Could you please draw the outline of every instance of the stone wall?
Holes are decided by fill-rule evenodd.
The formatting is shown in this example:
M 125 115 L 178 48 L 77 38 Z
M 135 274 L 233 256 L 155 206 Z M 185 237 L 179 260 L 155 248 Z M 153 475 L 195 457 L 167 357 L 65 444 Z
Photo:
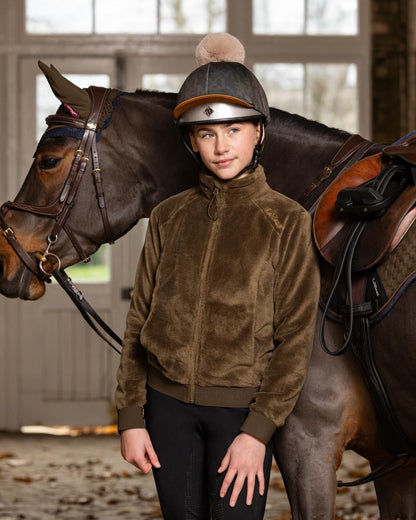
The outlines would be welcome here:
M 373 53 L 372 68 L 372 136 L 375 141 L 382 142 L 388 142 L 393 141 L 415 128 L 415 89 L 416 19 L 416 0 L 372 0 L 372 49 Z

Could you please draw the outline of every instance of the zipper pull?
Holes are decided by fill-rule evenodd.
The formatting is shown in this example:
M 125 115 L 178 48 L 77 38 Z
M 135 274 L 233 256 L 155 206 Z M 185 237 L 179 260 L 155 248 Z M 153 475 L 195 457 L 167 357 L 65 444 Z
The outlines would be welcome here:
M 208 216 L 211 220 L 216 221 L 219 216 L 219 204 L 217 198 L 217 196 L 220 190 L 217 186 L 215 186 L 212 192 L 212 196 L 208 206 L 207 211 Z M 212 211 L 215 203 L 215 207 L 214 214 Z

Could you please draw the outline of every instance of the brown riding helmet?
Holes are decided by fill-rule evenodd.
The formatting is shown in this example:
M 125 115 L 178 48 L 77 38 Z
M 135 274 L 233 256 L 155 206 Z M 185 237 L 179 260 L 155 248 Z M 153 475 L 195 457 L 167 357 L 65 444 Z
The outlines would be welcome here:
M 228 121 L 261 120 L 266 124 L 270 119 L 270 113 L 267 98 L 263 88 L 252 72 L 240 63 L 231 61 L 208 62 L 195 70 L 187 77 L 179 92 L 176 106 L 174 110 L 174 117 L 177 124 L 182 125 L 199 124 L 208 122 L 213 123 L 219 123 Z

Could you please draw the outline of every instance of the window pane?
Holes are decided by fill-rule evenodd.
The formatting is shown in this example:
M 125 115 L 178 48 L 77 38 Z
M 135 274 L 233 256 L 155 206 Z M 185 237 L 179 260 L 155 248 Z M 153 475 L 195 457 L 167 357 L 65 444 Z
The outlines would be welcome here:
M 253 0 L 253 32 L 256 34 L 302 34 L 304 31 L 304 21 L 305 17 L 304 10 L 304 0 Z
M 75 283 L 102 283 L 110 281 L 111 276 L 110 261 L 110 246 L 107 244 L 103 244 L 95 254 L 91 256 L 90 262 L 86 264 L 81 262 L 66 269 L 67 273 Z
M 157 33 L 157 0 L 117 0 L 117 4 L 112 0 L 95 0 L 95 31 L 98 33 L 131 33 L 135 34 L 152 33 Z
M 305 34 L 315 35 L 320 34 L 343 35 L 354 35 L 358 33 L 358 5 L 357 0 L 293 0 L 289 2 L 285 0 L 253 0 L 253 33 L 258 34 Z M 305 17 L 305 4 L 307 12 Z
M 307 117 L 324 123 L 329 126 L 334 126 L 352 132 L 358 132 L 357 85 L 357 72 L 356 65 L 350 64 L 308 64 L 306 67 L 306 91 Z
M 226 30 L 226 0 L 200 0 L 196 2 L 195 0 L 160 0 L 160 33 L 196 33 L 219 32 Z
M 352 35 L 358 33 L 358 9 L 357 0 L 308 0 L 307 33 L 312 34 Z
M 357 83 L 357 70 L 355 64 L 255 64 L 254 72 L 264 87 L 271 106 L 304 116 L 331 126 L 352 132 L 358 132 Z
M 155 90 L 163 92 L 178 92 L 183 83 L 186 78 L 186 74 L 144 74 L 142 80 L 142 88 L 149 90 Z
M 91 261 L 86 264 L 81 263 L 67 269 L 68 275 L 76 282 L 87 282 L 91 283 L 100 282 L 105 282 L 110 280 L 110 260 L 109 245 L 104 245 L 91 257 Z M 55 113 L 60 103 L 54 95 L 44 75 L 40 74 L 36 78 L 36 122 L 37 134 L 36 139 L 38 141 L 46 129 L 45 122 L 45 118 L 49 115 Z M 109 87 L 110 79 L 108 75 L 104 74 L 65 74 L 65 77 L 80 87 L 85 88 L 91 85 Z
M 26 25 L 26 31 L 29 33 L 41 34 L 66 33 L 91 33 L 93 29 L 92 10 L 92 0 L 76 0 L 55 2 L 57 0 L 26 0 L 25 5 L 26 11 L 25 15 Z
M 301 114 L 304 112 L 304 66 L 301 64 L 256 64 L 254 67 L 254 72 L 263 86 L 266 92 L 270 106 L 294 113 Z

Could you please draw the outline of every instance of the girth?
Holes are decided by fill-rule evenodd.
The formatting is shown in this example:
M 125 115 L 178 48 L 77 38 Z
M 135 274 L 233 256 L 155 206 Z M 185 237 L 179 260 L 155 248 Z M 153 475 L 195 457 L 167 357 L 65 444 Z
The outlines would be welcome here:
M 77 150 L 69 173 L 57 200 L 48 206 L 38 206 L 22 203 L 8 201 L 0 207 L 0 225 L 8 242 L 28 269 L 41 280 L 49 283 L 52 272 L 60 269 L 60 259 L 49 250 L 57 240 L 62 229 L 65 231 L 82 261 L 89 262 L 89 257 L 83 250 L 67 221 L 82 179 L 86 170 L 91 156 L 92 164 L 92 170 L 98 203 L 102 218 L 106 240 L 111 243 L 113 237 L 107 211 L 102 183 L 101 171 L 99 165 L 97 146 L 96 142 L 97 126 L 104 105 L 112 90 L 99 87 L 89 87 L 87 91 L 91 100 L 91 110 L 87 121 L 56 114 L 45 119 L 49 127 L 66 126 L 82 129 L 83 133 L 81 141 Z M 52 229 L 47 238 L 47 247 L 43 253 L 37 252 L 33 253 L 27 252 L 18 240 L 14 231 L 6 222 L 7 213 L 11 210 L 27 212 L 31 214 L 53 219 L 55 222 Z

